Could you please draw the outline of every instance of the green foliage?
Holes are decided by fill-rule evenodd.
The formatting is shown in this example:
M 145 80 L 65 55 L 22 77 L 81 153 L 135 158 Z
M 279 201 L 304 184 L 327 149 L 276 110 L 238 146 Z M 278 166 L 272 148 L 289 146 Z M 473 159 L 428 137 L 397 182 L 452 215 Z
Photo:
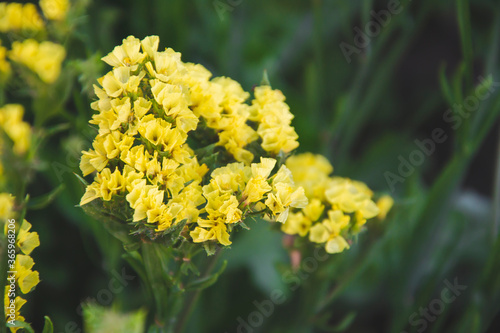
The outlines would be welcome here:
M 178 322 L 160 323 L 187 332 L 237 331 L 239 317 L 248 322 L 249 315 L 259 310 L 253 303 L 270 299 L 273 289 L 282 291 L 286 302 L 273 304 L 273 313 L 254 328 L 254 332 L 417 332 L 425 325 L 426 332 L 487 332 L 498 319 L 500 293 L 499 189 L 492 176 L 500 177 L 500 163 L 495 168 L 493 155 L 498 154 L 499 89 L 500 7 L 496 0 L 467 1 L 401 1 L 400 11 L 363 47 L 356 46 L 357 26 L 363 32 L 366 22 L 377 22 L 371 11 L 388 10 L 388 1 L 146 1 L 92 1 L 78 1 L 71 36 L 66 42 L 69 67 L 55 84 L 33 96 L 33 88 L 13 85 L 2 90 L 0 100 L 25 104 L 28 119 L 42 138 L 26 166 L 8 155 L 2 163 L 15 184 L 12 193 L 31 193 L 27 216 L 41 237 L 41 249 L 47 249 L 36 259 L 42 282 L 36 290 L 32 306 L 22 309 L 36 331 L 52 332 L 52 321 L 41 322 L 44 314 L 50 314 L 59 333 L 69 321 L 83 322 L 76 310 L 81 301 L 107 286 L 112 272 L 126 265 L 140 277 L 141 285 L 129 285 L 124 292 L 114 295 L 113 308 L 85 304 L 83 319 L 88 332 L 98 332 L 111 322 L 123 332 L 143 332 L 147 323 L 178 314 Z M 228 261 L 213 273 L 215 264 L 203 265 L 208 255 L 181 247 L 166 253 L 155 243 L 140 244 L 120 218 L 110 220 L 109 207 L 86 205 L 94 219 L 89 217 L 77 206 L 87 180 L 77 176 L 80 151 L 89 147 L 95 132 L 86 125 L 93 112 L 89 106 L 94 99 L 92 84 L 106 71 L 99 59 L 130 34 L 140 37 L 157 34 L 188 61 L 202 63 L 216 75 L 234 77 L 248 92 L 256 84 L 269 81 L 287 97 L 301 144 L 300 150 L 325 154 L 334 165 L 336 174 L 363 180 L 378 192 L 387 192 L 396 198 L 396 205 L 386 221 L 373 223 L 371 232 L 362 233 L 347 253 L 332 256 L 309 267 L 306 258 L 315 258 L 315 247 L 300 255 L 299 268 L 292 265 L 295 256 L 278 234 L 247 221 L 250 231 L 236 235 L 231 250 L 221 254 L 208 242 L 206 252 L 215 263 L 221 257 Z M 411 319 L 423 320 L 418 310 L 429 306 L 455 278 L 468 288 L 433 319 L 412 324 Z M 427 156 L 414 142 L 432 138 L 433 129 L 442 128 L 447 138 Z M 462 105 L 480 89 L 490 94 L 465 116 L 455 106 Z M 425 157 L 403 177 L 397 168 L 417 150 Z M 200 161 L 210 166 L 222 163 L 215 146 L 200 152 Z M 180 228 L 161 240 L 170 244 L 183 241 Z M 359 51 L 346 56 L 341 46 L 344 42 Z M 163 332 L 161 325 L 150 325 L 147 332 Z M 61 289 L 72 297 L 50 297 Z M 386 172 L 401 177 L 391 185 Z M 146 303 L 149 309 L 131 312 Z M 89 318 L 91 308 L 101 315 Z M 24 323 L 26 333 L 34 330 Z M 206 287 L 201 297 L 196 291 Z

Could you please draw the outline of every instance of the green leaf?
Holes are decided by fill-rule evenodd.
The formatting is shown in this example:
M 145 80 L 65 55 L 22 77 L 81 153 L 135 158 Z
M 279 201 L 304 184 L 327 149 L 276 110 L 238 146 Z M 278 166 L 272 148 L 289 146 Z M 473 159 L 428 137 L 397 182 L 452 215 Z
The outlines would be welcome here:
M 457 16 L 460 35 L 462 47 L 462 52 L 464 63 L 464 67 L 466 83 L 466 89 L 468 90 L 472 89 L 472 79 L 473 75 L 472 68 L 473 56 L 472 37 L 472 33 L 470 18 L 470 8 L 468 0 L 457 0 Z
M 181 220 L 183 221 L 178 222 L 173 226 L 168 229 L 163 233 L 163 237 L 165 238 L 165 242 L 164 245 L 168 247 L 171 246 L 176 243 L 179 238 L 181 233 L 185 226 L 187 222 L 187 219 Z
M 340 323 L 334 326 L 325 326 L 321 327 L 323 331 L 330 332 L 345 332 L 350 326 L 354 321 L 355 317 L 356 319 L 357 313 L 355 312 L 350 312 L 342 319 Z
M 85 328 L 85 332 L 93 333 L 102 332 L 118 332 L 143 333 L 147 313 L 143 308 L 132 312 L 124 313 L 119 312 L 111 308 L 104 307 L 96 304 L 88 303 L 82 305 L 84 322 Z
M 45 137 L 49 137 L 51 136 L 70 129 L 71 128 L 71 124 L 69 123 L 63 123 L 61 124 L 60 124 L 47 128 L 44 134 Z
M 203 278 L 197 279 L 187 284 L 186 288 L 185 289 L 186 291 L 201 290 L 205 289 L 209 287 L 214 284 L 225 269 L 227 265 L 227 260 L 224 260 L 224 261 L 221 267 L 218 272 Z
M 48 316 L 45 316 L 45 322 L 44 327 L 42 333 L 53 333 L 54 329 L 53 324 L 51 320 Z
M 215 254 L 217 249 L 217 244 L 216 244 L 213 242 L 208 241 L 203 243 L 203 246 L 207 254 L 207 256 L 211 256 Z
M 441 88 L 442 93 L 447 102 L 449 106 L 453 106 L 455 99 L 453 93 L 447 78 L 446 75 L 446 65 L 444 64 L 440 66 L 439 73 L 439 80 Z
M 124 201 L 123 197 L 121 202 L 118 198 L 116 201 L 108 202 L 104 202 L 100 199 L 94 200 L 82 206 L 80 206 L 86 214 L 101 222 L 105 229 L 113 236 L 122 242 L 125 250 L 133 250 L 137 248 L 137 245 L 140 241 L 139 237 L 130 234 L 130 226 L 126 223 L 127 217 L 127 212 L 123 212 L 121 208 L 125 208 L 129 207 L 124 204 Z
M 13 327 L 22 328 L 28 333 L 34 333 L 34 331 L 30 324 L 25 322 L 19 321 L 15 320 L 17 321 L 14 321 L 14 325 L 8 324 L 5 326 L 9 327 Z
M 220 165 L 219 161 L 220 157 L 220 153 L 219 152 L 215 152 L 215 153 L 208 155 L 204 156 L 203 158 L 199 159 L 199 163 L 200 165 L 204 164 L 212 171 L 219 167 Z
M 75 173 L 73 173 L 82 184 L 86 187 L 90 184 L 81 176 Z
M 55 198 L 55 197 L 65 189 L 65 185 L 64 184 L 60 184 L 60 185 L 48 193 L 44 195 L 34 198 L 30 198 L 27 209 L 34 210 L 42 209 L 49 205 Z
M 243 228 L 243 229 L 250 230 L 250 227 L 242 221 L 237 224 Z
M 261 81 L 260 84 L 262 86 L 271 86 L 268 76 L 268 75 L 266 68 L 263 72 L 263 76 Z

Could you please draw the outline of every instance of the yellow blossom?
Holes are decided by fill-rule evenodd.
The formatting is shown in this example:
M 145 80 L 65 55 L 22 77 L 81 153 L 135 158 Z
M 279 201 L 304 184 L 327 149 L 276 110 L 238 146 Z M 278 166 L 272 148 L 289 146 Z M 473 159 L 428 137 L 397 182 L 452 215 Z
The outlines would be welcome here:
M 11 3 L 2 2 L 0 5 L 0 32 L 16 31 L 21 30 L 28 30 L 35 31 L 42 30 L 44 26 L 43 21 L 39 14 L 35 5 L 31 3 L 22 4 L 13 2 Z
M 3 222 L 4 221 L 13 217 L 13 212 L 14 200 L 15 198 L 9 193 L 0 193 L 0 218 Z
M 313 222 L 301 212 L 297 213 L 290 213 L 285 223 L 281 225 L 281 230 L 287 234 L 292 235 L 298 234 L 302 237 L 306 236 Z
M 379 214 L 377 215 L 378 219 L 383 220 L 384 220 L 394 204 L 394 200 L 391 196 L 387 195 L 383 195 L 383 196 L 379 198 L 376 204 L 379 209 Z
M 196 227 L 190 234 L 192 238 L 195 243 L 203 242 L 213 240 L 217 240 L 221 244 L 227 246 L 232 243 L 229 239 L 229 235 L 226 225 L 223 221 L 219 220 L 214 221 L 212 220 L 205 220 L 199 219 L 197 223 L 202 227 Z
M 22 121 L 24 110 L 22 106 L 17 104 L 8 104 L 0 108 L 0 127 L 14 143 L 13 150 L 15 153 L 20 155 L 26 153 L 30 146 L 31 142 L 31 129 L 28 123 Z
M 291 124 L 293 117 L 289 110 L 288 105 L 284 102 L 285 98 L 281 91 L 277 90 L 272 90 L 270 86 L 261 86 L 255 88 L 255 98 L 252 102 L 249 119 L 260 123 L 257 132 L 263 141 L 262 146 L 265 150 L 277 155 L 281 151 L 287 153 L 298 147 L 298 136 Z
M 32 228 L 30 223 L 25 220 L 23 220 L 16 239 L 16 243 L 19 248 L 25 255 L 29 255 L 34 249 L 40 245 L 39 237 L 37 233 L 28 231 Z
M 66 54 L 64 47 L 58 44 L 53 43 L 49 41 L 45 41 L 40 43 L 32 39 L 28 39 L 21 42 L 15 41 L 12 45 L 12 49 L 9 54 L 9 56 L 12 61 L 20 63 L 26 66 L 37 74 L 41 80 L 49 84 L 55 82 L 59 76 L 61 71 L 61 66 Z
M 342 211 L 336 210 L 330 210 L 328 213 L 328 219 L 323 220 L 323 222 L 315 224 L 310 230 L 309 238 L 312 242 L 319 243 L 326 243 L 325 249 L 329 253 L 335 253 L 342 252 L 344 249 L 349 247 L 346 241 L 339 233 L 348 226 L 350 218 L 342 213 Z
M 63 20 L 66 16 L 70 6 L 69 0 L 40 0 L 39 3 L 45 17 L 50 20 Z
M 12 320 L 16 320 L 21 322 L 25 322 L 25 318 L 19 313 L 22 307 L 27 301 L 19 296 L 17 296 L 13 299 L 9 298 L 8 294 L 9 286 L 6 286 L 5 289 L 4 303 L 6 322 L 10 322 Z M 23 328 L 17 327 L 10 327 L 10 332 L 16 332 Z
M 113 51 L 106 56 L 101 59 L 113 67 L 129 67 L 133 70 L 137 69 L 137 64 L 141 62 L 146 55 L 140 52 L 141 44 L 140 40 L 132 36 L 130 36 L 123 40 L 123 44 L 115 47 Z
M 0 43 L 0 78 L 1 80 L 2 76 L 4 77 L 9 75 L 11 71 L 11 67 L 9 62 L 7 60 L 7 49 L 1 45 L 1 40 Z
M 31 268 L 33 267 L 34 263 L 33 259 L 27 255 L 17 254 L 16 257 L 15 267 L 15 271 L 17 272 L 16 276 L 16 280 L 20 288 L 21 292 L 25 294 L 29 292 L 40 282 L 39 275 L 38 271 L 32 271 Z
M 329 175 L 333 172 L 333 168 L 328 160 L 323 156 L 310 153 L 305 153 L 297 155 L 291 156 L 286 160 L 286 165 L 292 172 L 296 184 L 303 187 L 308 198 L 317 198 L 320 200 L 324 200 L 324 195 L 325 187 L 328 181 Z

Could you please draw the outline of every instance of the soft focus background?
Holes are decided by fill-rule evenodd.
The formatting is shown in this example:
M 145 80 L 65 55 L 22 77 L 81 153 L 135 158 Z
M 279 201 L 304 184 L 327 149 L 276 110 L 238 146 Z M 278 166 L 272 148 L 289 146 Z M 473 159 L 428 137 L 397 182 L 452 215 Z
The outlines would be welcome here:
M 87 13 L 75 20 L 74 38 L 67 42 L 68 58 L 89 60 L 79 67 L 84 74 L 68 90 L 72 95 L 63 115 L 51 118 L 53 123 L 69 122 L 71 128 L 52 138 L 38 157 L 41 169 L 27 191 L 34 196 L 51 191 L 62 183 L 66 186 L 49 207 L 28 213 L 27 218 L 40 235 L 41 245 L 33 254 L 42 282 L 32 294 L 23 313 L 39 332 L 45 315 L 51 316 L 57 332 L 81 332 L 82 322 L 80 303 L 90 298 L 121 311 L 138 310 L 143 296 L 138 277 L 121 258 L 120 244 L 76 206 L 83 192 L 73 172 L 78 173 L 80 151 L 89 147 L 94 134 L 87 123 L 93 113 L 89 106 L 93 98 L 90 84 L 110 69 L 98 59 L 131 34 L 139 38 L 159 34 L 161 46 L 181 52 L 185 61 L 202 63 L 216 76 L 228 76 L 236 80 L 249 92 L 266 70 L 272 86 L 283 91 L 295 117 L 294 122 L 301 144 L 299 150 L 325 154 L 333 164 L 337 175 L 363 180 L 374 190 L 392 195 L 397 201 L 386 222 L 374 222 L 349 251 L 316 264 L 322 267 L 300 278 L 301 288 L 279 274 L 290 262 L 280 236 L 253 222 L 251 231 L 238 234 L 231 251 L 227 251 L 228 268 L 216 285 L 205 291 L 189 323 L 188 332 L 238 332 L 239 318 L 247 322 L 259 303 L 270 298 L 273 289 L 283 290 L 286 298 L 258 328 L 240 328 L 240 332 L 496 332 L 500 325 L 500 248 L 498 238 L 500 199 L 499 81 L 500 4 L 497 0 L 343 1 L 253 0 L 163 1 L 105 0 L 88 2 Z M 107 293 L 111 277 L 123 272 L 134 277 L 121 292 Z M 479 103 L 473 87 L 490 79 L 490 95 Z M 442 303 L 442 292 L 450 284 L 464 286 L 449 303 Z M 453 119 L 445 118 L 451 106 L 469 110 Z M 442 128 L 446 139 L 431 143 L 434 130 Z M 424 149 L 415 141 L 428 143 Z

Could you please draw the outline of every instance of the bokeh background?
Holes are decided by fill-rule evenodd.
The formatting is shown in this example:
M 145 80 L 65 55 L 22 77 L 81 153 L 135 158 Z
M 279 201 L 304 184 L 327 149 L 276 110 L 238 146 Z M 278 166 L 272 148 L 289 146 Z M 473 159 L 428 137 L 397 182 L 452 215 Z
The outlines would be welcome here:
M 35 196 L 65 185 L 52 204 L 27 216 L 40 235 L 41 245 L 33 254 L 42 282 L 31 295 L 24 314 L 40 332 L 45 314 L 52 318 L 57 332 L 80 332 L 83 323 L 79 303 L 102 295 L 115 271 L 136 274 L 121 258 L 120 244 L 77 206 L 83 190 L 73 173 L 78 173 L 80 151 L 89 147 L 93 134 L 87 123 L 92 114 L 90 84 L 110 69 L 98 60 L 128 36 L 160 35 L 160 47 L 170 47 L 182 53 L 184 61 L 201 63 L 216 76 L 228 76 L 240 82 L 247 92 L 260 82 L 265 69 L 273 87 L 283 91 L 295 117 L 293 123 L 300 137 L 300 150 L 325 154 L 335 167 L 335 174 L 362 180 L 376 191 L 393 195 L 396 203 L 386 222 L 374 222 L 349 251 L 319 263 L 321 269 L 303 280 L 296 291 L 280 274 L 290 262 L 280 234 L 254 223 L 249 232 L 237 234 L 232 249 L 225 254 L 229 266 L 216 285 L 204 292 L 186 332 L 238 332 L 238 317 L 245 319 L 257 308 L 253 302 L 268 299 L 273 289 L 284 290 L 287 299 L 254 332 L 496 332 L 500 327 L 500 248 L 498 238 L 500 194 L 499 86 L 491 85 L 491 95 L 472 110 L 464 125 L 455 129 L 443 116 L 454 104 L 461 106 L 483 77 L 500 83 L 499 59 L 500 29 L 500 3 L 495 0 L 425 0 L 415 1 L 335 0 L 285 1 L 243 0 L 145 1 L 123 0 L 77 1 L 88 8 L 78 19 L 67 47 L 69 59 L 90 59 L 80 67 L 82 73 L 68 90 L 71 95 L 64 115 L 52 117 L 52 123 L 68 122 L 71 128 L 51 138 L 39 155 L 40 170 L 27 191 Z M 398 175 L 400 164 L 419 148 L 414 141 L 430 139 L 434 129 L 441 127 L 448 137 L 401 181 L 389 182 L 389 173 Z M 411 316 L 441 297 L 441 291 L 456 280 L 467 288 L 432 319 L 412 325 Z M 113 295 L 113 306 L 123 312 L 140 308 L 144 295 L 137 277 L 121 292 Z M 360 47 L 355 43 L 368 22 L 377 22 L 371 12 L 387 11 L 390 3 L 399 3 L 398 13 L 391 13 L 385 24 Z M 311 299 L 325 301 L 320 306 Z M 426 318 L 418 314 L 413 321 Z

